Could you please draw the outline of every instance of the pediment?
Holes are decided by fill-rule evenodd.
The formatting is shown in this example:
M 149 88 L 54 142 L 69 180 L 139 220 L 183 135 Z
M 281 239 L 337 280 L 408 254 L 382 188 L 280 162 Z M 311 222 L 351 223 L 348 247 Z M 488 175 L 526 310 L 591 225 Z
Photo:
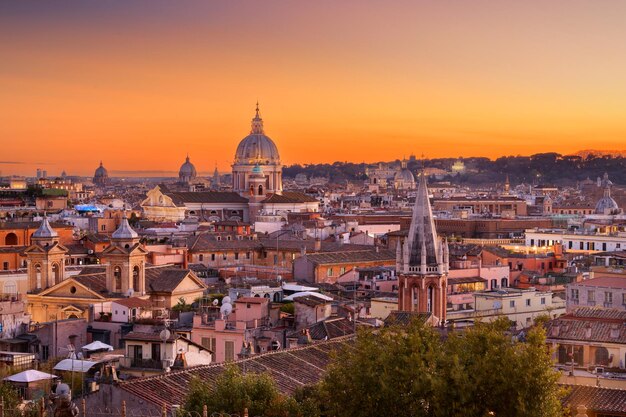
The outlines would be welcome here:
M 72 278 L 69 278 L 39 293 L 38 296 L 59 297 L 93 298 L 92 299 L 102 300 L 106 298 L 104 297 L 81 283 L 76 281 Z M 72 287 L 76 288 L 74 292 L 70 291 Z
M 103 250 L 102 254 L 117 254 L 126 255 L 128 254 L 127 251 L 120 247 L 116 246 L 109 246 Z
M 203 290 L 207 288 L 206 284 L 199 279 L 194 273 L 190 271 L 181 281 L 176 287 L 172 293 L 198 290 Z
M 73 313 L 77 313 L 81 314 L 85 311 L 73 305 L 69 305 L 65 307 L 60 310 L 64 312 L 69 314 Z

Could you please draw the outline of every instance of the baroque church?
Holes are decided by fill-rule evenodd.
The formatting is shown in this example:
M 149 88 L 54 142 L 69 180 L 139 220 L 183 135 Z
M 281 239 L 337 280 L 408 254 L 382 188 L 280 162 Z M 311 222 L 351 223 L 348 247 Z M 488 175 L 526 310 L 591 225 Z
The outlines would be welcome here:
M 29 311 L 34 322 L 43 322 L 71 318 L 89 318 L 91 305 L 107 303 L 121 298 L 136 297 L 151 301 L 153 306 L 160 308 L 172 308 L 182 296 L 189 304 L 202 295 L 206 286 L 192 271 L 168 266 L 154 266 L 147 263 L 148 252 L 139 241 L 139 235 L 131 228 L 125 216 L 111 238 L 111 243 L 102 253 L 99 260 L 101 265 L 94 267 L 85 267 L 76 275 L 68 276 L 64 267 L 69 250 L 59 243 L 59 235 L 49 224 L 46 216 L 32 237 L 32 245 L 24 250 L 27 260 L 28 290 L 27 298 Z
M 399 280 L 398 310 L 402 311 L 422 313 L 431 315 L 435 322 L 441 324 L 445 322 L 447 305 L 446 294 L 447 279 L 449 267 L 449 251 L 447 241 L 440 239 L 437 234 L 429 198 L 425 175 L 420 175 L 420 179 L 410 227 L 408 235 L 404 240 L 398 242 L 396 250 L 396 270 Z
M 157 186 L 148 192 L 146 198 L 141 204 L 145 217 L 151 221 L 175 222 L 194 217 L 201 221 L 235 221 L 254 222 L 259 215 L 284 215 L 289 212 L 319 212 L 319 203 L 316 199 L 299 192 L 283 191 L 282 166 L 278 149 L 274 141 L 265 133 L 263 120 L 257 103 L 249 134 L 240 141 L 236 149 L 232 169 L 232 182 L 229 191 L 175 191 L 164 185 Z M 181 168 L 179 174 L 179 183 L 188 183 L 197 176 L 195 168 L 188 158 Z M 219 176 L 214 174 L 214 183 L 218 181 Z

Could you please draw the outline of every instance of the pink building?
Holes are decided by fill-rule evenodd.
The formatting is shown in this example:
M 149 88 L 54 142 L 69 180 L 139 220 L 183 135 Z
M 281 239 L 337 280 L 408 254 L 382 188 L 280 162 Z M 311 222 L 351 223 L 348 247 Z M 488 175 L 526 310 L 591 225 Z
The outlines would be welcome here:
M 268 346 L 263 344 L 258 336 L 262 333 L 262 327 L 267 325 L 270 319 L 269 310 L 269 302 L 268 298 L 252 297 L 241 297 L 234 302 L 234 310 L 228 317 L 223 318 L 216 314 L 207 313 L 194 316 L 191 338 L 193 342 L 200 344 L 213 352 L 213 362 L 217 363 L 239 359 L 239 355 L 244 342 L 248 342 L 252 344 L 253 351 L 251 353 L 268 350 Z

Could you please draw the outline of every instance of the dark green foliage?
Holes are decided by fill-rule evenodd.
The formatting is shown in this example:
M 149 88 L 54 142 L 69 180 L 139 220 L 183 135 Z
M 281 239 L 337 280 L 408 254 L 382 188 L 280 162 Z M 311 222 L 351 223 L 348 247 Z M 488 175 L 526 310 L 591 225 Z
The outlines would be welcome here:
M 340 353 L 321 384 L 320 395 L 325 414 L 336 416 L 364 417 L 377 416 L 393 411 L 394 416 L 445 416 L 484 417 L 490 415 L 513 417 L 555 417 L 561 415 L 560 390 L 557 384 L 558 374 L 552 367 L 551 355 L 545 344 L 545 336 L 540 326 L 528 331 L 526 344 L 515 342 L 507 332 L 509 325 L 507 319 L 488 324 L 479 324 L 466 332 L 453 334 L 444 342 L 434 330 L 418 322 L 413 323 L 407 330 L 391 327 L 376 333 L 362 331 L 358 336 L 355 348 Z

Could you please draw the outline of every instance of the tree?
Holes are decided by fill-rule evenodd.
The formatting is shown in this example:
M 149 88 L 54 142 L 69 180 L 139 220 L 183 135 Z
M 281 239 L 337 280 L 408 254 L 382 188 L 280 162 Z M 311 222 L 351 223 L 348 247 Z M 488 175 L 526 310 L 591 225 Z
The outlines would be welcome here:
M 181 297 L 180 296 L 178 303 L 174 306 L 172 308 L 173 311 L 180 312 L 186 312 L 193 311 L 194 309 L 192 304 L 188 304 L 185 298 Z
M 197 378 L 191 381 L 185 404 L 185 410 L 189 412 L 193 411 L 202 414 L 203 405 L 206 405 L 209 413 L 226 413 L 243 415 L 243 411 L 247 408 L 249 415 L 254 416 L 279 417 L 317 417 L 317 409 L 311 400 L 304 401 L 302 406 L 293 398 L 281 394 L 276 386 L 274 381 L 269 374 L 260 374 L 254 373 L 244 374 L 235 366 L 228 366 L 212 385 Z
M 516 342 L 508 332 L 509 322 L 505 318 L 492 323 L 480 323 L 465 332 L 454 333 L 445 340 L 433 329 L 418 320 L 405 329 L 397 327 L 384 328 L 377 333 L 365 330 L 360 330 L 354 348 L 348 348 L 338 354 L 320 386 L 321 403 L 327 406 L 327 415 L 365 417 L 376 416 L 393 411 L 395 416 L 447 416 L 482 417 L 490 415 L 513 417 L 555 417 L 561 415 L 560 390 L 557 384 L 559 374 L 552 367 L 551 353 L 546 345 L 544 330 L 538 326 L 528 331 L 525 342 Z
M 4 403 L 4 410 L 15 410 L 21 402 L 21 398 L 19 393 L 15 387 L 9 383 L 5 382 L 0 382 L 0 397 Z

